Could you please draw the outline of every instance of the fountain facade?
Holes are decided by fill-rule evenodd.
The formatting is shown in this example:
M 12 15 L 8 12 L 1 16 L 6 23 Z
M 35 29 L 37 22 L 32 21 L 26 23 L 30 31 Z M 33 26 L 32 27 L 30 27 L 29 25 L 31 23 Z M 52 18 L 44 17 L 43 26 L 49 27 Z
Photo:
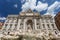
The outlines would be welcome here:
M 35 12 L 34 12 L 29 9 L 28 11 L 24 12 L 20 12 L 19 15 L 8 15 L 7 19 L 6 20 L 2 29 L 2 34 L 8 35 L 12 35 L 19 36 L 20 39 L 22 40 L 49 40 L 50 39 L 51 40 L 55 38 L 56 38 L 56 40 L 60 38 L 59 31 L 56 26 L 55 24 L 55 20 L 54 19 L 50 14 L 46 15 L 40 15 L 39 13 Z M 23 39 L 21 39 L 21 38 L 22 38 Z

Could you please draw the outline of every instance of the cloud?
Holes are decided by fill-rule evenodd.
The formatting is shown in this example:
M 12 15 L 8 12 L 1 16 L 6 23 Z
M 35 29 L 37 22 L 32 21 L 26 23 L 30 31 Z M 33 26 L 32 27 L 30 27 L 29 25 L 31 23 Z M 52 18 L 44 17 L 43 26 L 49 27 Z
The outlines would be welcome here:
M 53 5 L 48 6 L 48 3 L 43 3 L 40 1 L 38 1 L 38 3 L 37 1 L 37 0 L 26 0 L 24 4 L 22 6 L 22 11 L 27 11 L 28 9 L 35 10 L 39 12 L 46 10 L 48 11 L 43 15 L 50 15 L 55 16 L 56 15 L 55 12 L 56 14 L 55 10 L 60 8 L 60 2 L 56 1 L 52 4 Z M 37 5 L 36 4 L 36 3 L 37 2 Z
M 60 2 L 56 1 L 54 3 L 48 7 L 47 11 L 48 12 L 44 15 L 49 14 L 53 16 L 57 15 L 55 13 L 55 9 L 58 8 L 59 8 L 60 4 Z
M 60 5 L 59 6 L 60 8 Z
M 6 18 L 4 17 L 0 17 L 0 20 L 6 20 Z
M 59 9 L 60 7 L 60 2 L 58 6 L 56 9 Z
M 48 5 L 47 3 L 43 3 L 39 1 L 38 2 L 36 6 L 36 4 L 37 0 L 26 0 L 26 1 L 22 6 L 22 11 L 25 11 L 29 9 L 38 11 L 39 12 L 47 9 Z
M 27 0 L 20 0 L 21 2 L 22 3 L 23 3 Z
M 30 9 L 34 10 L 36 5 L 36 0 L 26 0 L 26 1 L 22 6 L 22 11 L 24 11 Z
M 47 9 L 48 8 L 48 4 L 47 3 L 43 3 L 39 1 L 37 7 L 36 5 L 36 10 L 39 12 Z
M 60 2 L 56 1 L 52 4 L 52 5 L 48 7 L 48 10 L 49 12 L 52 11 L 60 5 Z
M 17 8 L 19 6 L 16 4 L 14 4 L 14 7 Z

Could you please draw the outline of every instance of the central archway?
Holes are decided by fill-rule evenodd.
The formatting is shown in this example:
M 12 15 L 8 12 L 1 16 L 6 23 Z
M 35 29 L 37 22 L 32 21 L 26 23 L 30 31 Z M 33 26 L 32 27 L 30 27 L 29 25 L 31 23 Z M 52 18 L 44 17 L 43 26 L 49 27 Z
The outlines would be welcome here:
M 33 29 L 33 22 L 30 18 L 29 20 L 27 20 L 26 24 L 27 22 L 27 26 L 30 26 L 26 28 L 29 29 Z

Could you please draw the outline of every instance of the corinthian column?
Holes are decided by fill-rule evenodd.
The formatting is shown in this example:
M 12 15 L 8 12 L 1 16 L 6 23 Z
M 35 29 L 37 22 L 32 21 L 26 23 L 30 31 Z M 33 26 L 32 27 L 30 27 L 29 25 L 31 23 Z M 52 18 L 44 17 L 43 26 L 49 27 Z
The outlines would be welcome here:
M 36 22 L 37 24 L 36 19 L 34 19 L 35 29 L 36 31 L 37 29 L 37 28 L 36 24 Z
M 18 20 L 17 30 L 19 30 L 21 21 L 21 19 Z
M 25 25 L 26 19 L 24 19 L 24 24 L 23 22 L 24 26 L 24 30 L 25 32 L 25 27 L 26 23 Z

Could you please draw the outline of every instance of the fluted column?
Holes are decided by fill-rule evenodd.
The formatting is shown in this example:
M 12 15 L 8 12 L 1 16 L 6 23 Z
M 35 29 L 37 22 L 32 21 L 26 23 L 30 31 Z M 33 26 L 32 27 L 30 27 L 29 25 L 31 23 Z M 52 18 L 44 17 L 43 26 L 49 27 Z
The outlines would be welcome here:
M 40 25 L 42 30 L 43 29 L 42 22 L 41 18 L 40 20 Z
M 13 24 L 12 27 L 11 31 L 12 29 L 12 32 L 15 27 L 15 24 Z
M 6 29 L 7 30 L 10 28 L 10 24 L 9 23 Z
M 53 29 L 53 28 L 51 24 L 53 23 L 50 22 L 51 18 L 49 21 L 49 24 L 52 31 Z
M 37 24 L 36 19 L 34 19 L 35 29 L 36 31 L 37 29 L 37 28 L 36 24 L 36 22 Z
M 5 25 L 8 20 L 7 19 L 4 23 L 2 30 L 5 29 Z
M 46 21 L 47 20 L 44 20 L 45 27 L 47 34 L 48 32 L 48 27 Z
M 24 19 L 24 24 L 23 22 L 24 26 L 24 32 L 26 30 L 25 25 L 26 27 L 25 22 L 26 24 L 26 19 Z
M 2 28 L 2 30 L 5 29 L 5 23 Z
M 17 30 L 19 30 L 21 21 L 21 19 L 18 20 Z

